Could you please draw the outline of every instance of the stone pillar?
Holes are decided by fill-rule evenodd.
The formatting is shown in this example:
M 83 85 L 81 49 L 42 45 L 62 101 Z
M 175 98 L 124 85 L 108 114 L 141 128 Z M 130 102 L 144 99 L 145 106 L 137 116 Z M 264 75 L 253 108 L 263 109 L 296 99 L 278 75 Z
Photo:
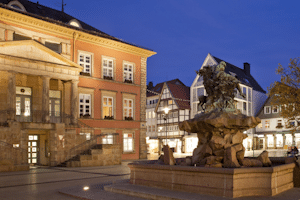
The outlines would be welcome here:
M 5 29 L 4 28 L 0 28 L 0 41 L 5 41 Z
M 43 84 L 42 101 L 42 122 L 47 123 L 51 122 L 50 121 L 49 110 L 49 98 L 50 82 L 50 77 L 46 76 L 43 76 Z
M 296 134 L 292 133 L 292 147 L 295 146 L 295 135 Z
M 72 87 L 71 96 L 71 123 L 73 124 L 77 124 L 78 118 L 78 114 L 79 108 L 78 104 L 79 100 L 78 93 L 78 82 L 80 81 L 76 80 L 72 80 L 72 84 L 71 89 Z
M 140 118 L 141 124 L 139 142 L 139 158 L 142 159 L 147 159 L 147 153 L 146 134 L 146 92 L 147 86 L 146 82 L 147 66 L 147 58 L 145 57 L 141 57 L 141 91 L 140 96 L 141 94 L 140 101 Z
M 13 35 L 14 31 L 12 30 L 6 30 L 6 40 L 9 41 L 13 41 Z
M 267 150 L 268 148 L 268 138 L 266 134 L 264 136 L 265 139 L 264 150 Z
M 274 133 L 273 135 L 274 141 L 274 149 L 277 149 L 277 137 Z
M 16 115 L 16 109 L 15 111 L 16 105 L 16 73 L 12 71 L 9 71 L 8 74 L 8 79 L 7 96 L 7 111 L 8 109 L 7 118 L 8 120 L 15 121 Z

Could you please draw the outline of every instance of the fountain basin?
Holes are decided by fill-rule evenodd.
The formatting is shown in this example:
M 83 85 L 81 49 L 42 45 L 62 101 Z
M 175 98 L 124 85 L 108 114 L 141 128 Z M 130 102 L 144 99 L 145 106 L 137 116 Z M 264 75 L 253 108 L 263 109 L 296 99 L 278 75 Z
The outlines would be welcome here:
M 279 165 L 280 166 L 257 168 L 210 168 L 204 167 L 176 166 L 154 164 L 150 164 L 146 161 L 144 162 L 132 163 L 128 164 L 131 171 L 130 182 L 131 184 L 142 185 L 152 187 L 156 187 L 173 190 L 211 195 L 221 196 L 234 198 L 248 196 L 273 196 L 290 189 L 294 187 L 293 180 L 293 171 L 295 167 L 295 163 Z

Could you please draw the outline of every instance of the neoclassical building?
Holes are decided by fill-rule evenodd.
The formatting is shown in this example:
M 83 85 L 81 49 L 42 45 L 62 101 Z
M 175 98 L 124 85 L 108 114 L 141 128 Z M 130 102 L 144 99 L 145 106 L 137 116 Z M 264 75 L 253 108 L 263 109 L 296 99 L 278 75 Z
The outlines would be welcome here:
M 241 89 L 246 96 L 246 98 L 244 98 L 237 92 L 234 99 L 236 102 L 236 108 L 240 110 L 244 114 L 248 116 L 256 116 L 259 111 L 267 98 L 266 92 L 262 88 L 250 73 L 250 64 L 245 62 L 243 68 L 240 68 L 229 63 L 225 61 L 226 65 L 225 72 L 231 75 L 236 77 L 241 83 L 240 84 Z M 191 116 L 192 119 L 196 114 L 203 112 L 198 106 L 199 100 L 198 102 L 198 97 L 202 95 L 207 95 L 203 83 L 203 78 L 198 75 L 197 74 L 190 88 Z M 252 149 L 253 143 L 253 137 L 258 137 L 254 135 L 256 130 L 251 129 L 244 133 L 247 134 L 248 138 L 244 140 L 244 147 L 248 150 Z M 203 63 L 200 69 L 204 66 L 210 65 L 211 66 L 218 65 L 222 60 L 208 53 L 208 54 Z
M 61 11 L 55 10 L 45 6 L 25 0 L 0 0 L 0 104 L 0 132 L 1 160 L 8 160 L 1 165 L 14 163 L 16 165 L 34 164 L 55 166 L 64 162 L 70 158 L 71 152 L 81 152 L 89 149 L 92 145 L 101 144 L 109 148 L 102 153 L 113 156 L 115 147 L 120 149 L 120 159 L 133 159 L 146 158 L 147 154 L 146 138 L 146 78 L 147 58 L 155 54 L 154 51 L 128 43 L 107 34 Z M 75 166 L 101 165 L 96 158 L 89 157 Z M 116 164 L 109 161 L 101 164 Z

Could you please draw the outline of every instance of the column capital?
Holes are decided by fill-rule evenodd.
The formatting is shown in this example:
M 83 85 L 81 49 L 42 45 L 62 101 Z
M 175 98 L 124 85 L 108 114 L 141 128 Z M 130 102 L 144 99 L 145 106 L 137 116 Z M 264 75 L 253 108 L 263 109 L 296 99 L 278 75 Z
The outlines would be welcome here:
M 42 79 L 49 80 L 52 78 L 49 76 L 42 76 Z
M 74 84 L 78 84 L 79 82 L 79 80 L 71 80 L 71 83 Z

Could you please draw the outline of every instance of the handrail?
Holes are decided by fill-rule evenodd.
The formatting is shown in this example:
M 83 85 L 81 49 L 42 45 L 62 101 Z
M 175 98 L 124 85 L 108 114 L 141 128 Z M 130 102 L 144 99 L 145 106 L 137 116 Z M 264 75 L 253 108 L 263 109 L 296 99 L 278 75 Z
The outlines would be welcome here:
M 98 137 L 99 138 L 103 135 L 99 134 L 101 135 L 94 135 L 91 139 L 84 142 L 78 145 L 77 145 L 69 150 L 65 159 L 65 161 L 60 163 L 61 164 L 84 152 L 85 151 L 89 150 L 91 148 L 95 145 L 97 144 Z
M 0 160 L 5 160 L 12 163 L 9 164 L 20 165 L 23 164 L 28 164 L 27 158 L 27 150 L 20 147 L 13 147 L 13 145 L 9 143 L 2 141 L 0 141 L 0 151 L 5 153 L 0 154 Z M 8 164 L 10 163 L 6 163 Z

